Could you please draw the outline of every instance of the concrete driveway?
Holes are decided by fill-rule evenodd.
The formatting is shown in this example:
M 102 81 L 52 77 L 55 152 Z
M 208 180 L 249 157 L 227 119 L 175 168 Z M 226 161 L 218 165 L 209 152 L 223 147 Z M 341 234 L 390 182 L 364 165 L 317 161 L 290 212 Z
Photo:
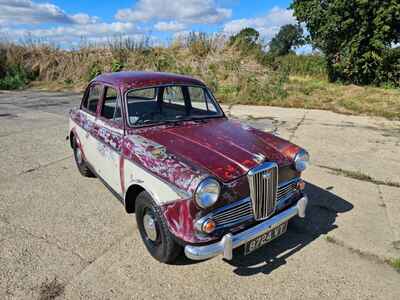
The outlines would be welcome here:
M 66 139 L 68 110 L 79 103 L 81 96 L 76 94 L 24 91 L 20 92 L 0 92 L 0 299 L 48 299 L 56 297 L 71 299 L 142 299 L 146 298 L 167 299 L 305 299 L 335 298 L 346 299 L 400 299 L 400 274 L 386 262 L 400 256 L 400 123 L 377 118 L 346 116 L 324 111 L 243 106 L 224 107 L 227 114 L 264 130 L 273 131 L 277 134 L 307 148 L 311 154 L 313 164 L 305 174 L 310 203 L 307 220 L 294 222 L 286 235 L 247 257 L 238 254 L 232 262 L 226 262 L 218 258 L 195 263 L 181 257 L 177 265 L 160 264 L 150 257 L 140 239 L 133 215 L 127 215 L 119 203 L 97 179 L 88 179 L 80 176 L 74 164 L 71 150 Z

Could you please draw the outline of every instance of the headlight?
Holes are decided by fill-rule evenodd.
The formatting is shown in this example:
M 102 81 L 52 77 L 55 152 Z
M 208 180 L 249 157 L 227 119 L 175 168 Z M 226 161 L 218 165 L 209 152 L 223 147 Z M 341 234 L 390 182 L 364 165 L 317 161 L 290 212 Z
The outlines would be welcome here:
M 308 152 L 304 150 L 300 150 L 296 155 L 294 159 L 294 161 L 295 169 L 299 172 L 301 172 L 305 170 L 308 166 L 310 160 Z
M 207 208 L 215 204 L 218 199 L 220 192 L 220 185 L 218 181 L 212 178 L 206 178 L 199 184 L 196 190 L 195 195 L 195 200 L 198 205 L 202 208 Z

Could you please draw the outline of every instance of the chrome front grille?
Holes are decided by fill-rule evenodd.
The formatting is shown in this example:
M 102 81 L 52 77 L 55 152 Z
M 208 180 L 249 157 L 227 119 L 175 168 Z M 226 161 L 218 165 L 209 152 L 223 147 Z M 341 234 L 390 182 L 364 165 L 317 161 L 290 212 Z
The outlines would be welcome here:
M 248 178 L 250 190 L 250 196 L 255 220 L 262 220 L 267 218 L 275 212 L 277 198 L 278 182 L 278 167 L 276 163 L 265 163 L 254 169 L 250 170 L 247 176 Z
M 289 181 L 279 185 L 277 193 L 277 201 L 285 200 L 291 197 L 297 190 L 297 186 L 299 179 L 300 178 L 296 178 Z
M 228 226 L 233 223 L 242 222 L 248 219 L 252 216 L 252 207 L 250 202 L 248 198 L 245 199 L 240 201 L 238 201 L 230 205 L 229 204 L 229 209 L 223 209 L 226 207 L 222 207 L 221 211 L 213 213 L 213 220 L 216 222 L 217 226 L 220 225 Z
M 224 228 L 233 226 L 249 220 L 254 220 L 253 206 L 250 198 L 245 198 L 245 199 L 237 201 L 233 203 L 217 209 L 203 218 L 211 218 L 216 222 L 217 228 Z M 284 201 L 292 197 L 297 191 L 296 187 L 299 180 L 299 178 L 295 178 L 291 180 L 280 184 L 279 185 L 277 195 L 277 203 Z

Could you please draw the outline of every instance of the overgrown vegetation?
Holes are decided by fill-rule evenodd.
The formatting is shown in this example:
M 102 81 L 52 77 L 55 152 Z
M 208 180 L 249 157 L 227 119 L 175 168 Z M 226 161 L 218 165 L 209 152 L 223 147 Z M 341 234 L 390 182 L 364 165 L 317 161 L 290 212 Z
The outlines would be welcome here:
M 273 38 L 269 44 L 270 49 L 269 50 L 269 54 L 275 57 L 279 56 L 283 56 L 288 54 L 292 52 L 294 48 L 301 46 L 305 44 L 305 40 L 303 36 L 303 28 L 299 25 L 295 25 L 289 24 L 281 27 L 277 35 Z
M 396 0 L 374 1 L 334 0 L 330 1 L 322 0 L 294 0 L 292 4 L 294 14 L 298 21 L 305 24 L 310 34 L 310 41 L 325 54 L 328 76 L 331 81 L 341 81 L 356 84 L 381 84 L 385 83 L 395 86 L 400 86 L 400 48 L 393 49 L 393 45 L 400 42 L 400 2 Z
M 291 51 L 287 55 L 281 56 L 268 53 L 256 30 L 248 28 L 230 38 L 218 35 L 210 36 L 203 33 L 192 33 L 173 42 L 167 47 L 152 46 L 148 40 L 136 41 L 128 39 L 116 38 L 105 44 L 97 45 L 84 45 L 76 49 L 66 50 L 40 43 L 15 44 L 11 43 L 0 43 L 0 89 L 18 89 L 28 84 L 36 88 L 53 89 L 72 89 L 82 91 L 90 80 L 102 73 L 129 70 L 165 71 L 194 76 L 206 82 L 221 102 L 292 107 L 316 108 L 351 114 L 362 114 L 382 116 L 400 120 L 400 90 L 389 83 L 382 88 L 376 87 L 335 84 L 327 82 L 326 61 L 322 54 L 298 55 Z M 397 58 L 391 56 L 386 59 L 386 64 L 391 64 Z M 394 79 L 400 74 L 395 72 L 384 75 Z M 290 35 L 278 35 L 286 38 Z M 296 44 L 287 42 L 292 46 Z M 299 38 L 295 33 L 294 38 Z

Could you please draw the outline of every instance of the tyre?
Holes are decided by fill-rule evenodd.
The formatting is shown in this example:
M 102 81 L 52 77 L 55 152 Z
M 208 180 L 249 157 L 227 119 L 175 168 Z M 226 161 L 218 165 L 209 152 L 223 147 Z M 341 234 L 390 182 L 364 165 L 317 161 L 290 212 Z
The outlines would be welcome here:
M 174 240 L 172 234 L 170 233 L 160 209 L 155 203 L 150 195 L 146 191 L 142 191 L 137 197 L 135 205 L 135 211 L 137 223 L 141 237 L 147 249 L 155 259 L 163 263 L 173 263 L 180 254 L 182 249 Z
M 86 177 L 94 177 L 94 175 L 88 167 L 84 159 L 83 154 L 81 148 L 78 146 L 75 135 L 73 138 L 73 146 L 74 158 L 78 169 L 81 174 L 82 175 Z

